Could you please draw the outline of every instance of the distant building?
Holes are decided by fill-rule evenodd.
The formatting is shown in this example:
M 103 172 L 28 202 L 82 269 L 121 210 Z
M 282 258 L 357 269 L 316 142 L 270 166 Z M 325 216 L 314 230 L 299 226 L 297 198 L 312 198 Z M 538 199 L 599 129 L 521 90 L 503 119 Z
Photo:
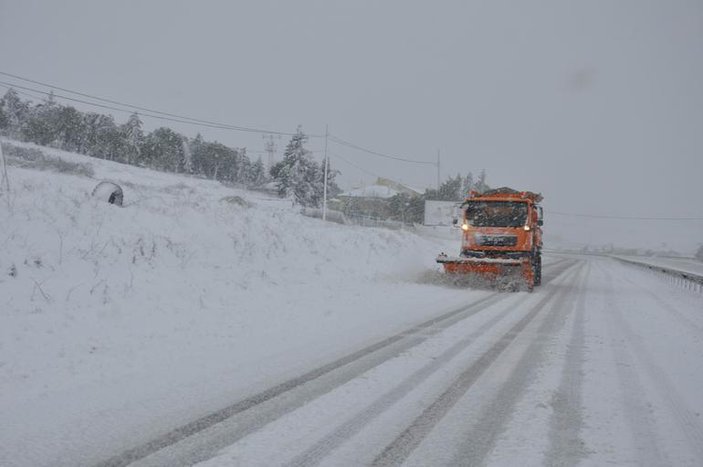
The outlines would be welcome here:
M 338 195 L 338 197 L 357 198 L 378 198 L 385 199 L 390 198 L 398 194 L 403 193 L 412 196 L 418 196 L 422 194 L 422 191 L 412 188 L 395 181 L 380 177 L 379 177 L 374 184 L 354 189 Z
M 423 192 L 391 180 L 379 177 L 373 184 L 353 189 L 342 193 L 336 196 L 335 204 L 335 208 L 343 212 L 348 216 L 358 216 L 369 217 L 379 219 L 386 219 L 391 217 L 390 199 L 399 194 L 405 194 L 409 196 L 420 196 Z

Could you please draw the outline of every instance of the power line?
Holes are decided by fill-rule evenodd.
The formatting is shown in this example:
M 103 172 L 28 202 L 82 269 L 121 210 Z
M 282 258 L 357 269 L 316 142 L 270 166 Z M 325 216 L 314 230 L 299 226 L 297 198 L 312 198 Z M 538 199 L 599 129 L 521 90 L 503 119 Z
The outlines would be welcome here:
M 98 101 L 121 106 L 150 113 L 149 117 L 181 123 L 198 124 L 206 127 L 264 134 L 274 134 L 288 136 L 293 136 L 297 133 L 286 132 L 233 125 L 190 117 L 161 111 L 140 106 L 129 104 L 76 91 L 5 72 L 0 71 L 0 75 L 8 76 L 12 78 L 65 92 Z M 130 111 L 93 103 L 65 96 L 54 96 L 64 99 L 118 111 L 134 113 Z M 10 85 L 15 86 L 21 89 L 26 89 L 45 94 L 45 92 L 23 87 L 15 84 L 10 83 Z M 309 137 L 322 137 L 319 135 L 306 135 Z M 152 114 L 162 115 L 160 117 Z
M 328 152 L 329 155 L 333 157 L 341 160 L 351 166 L 369 175 L 379 178 L 386 178 L 374 173 L 369 171 L 341 156 L 336 153 Z
M 10 89 L 14 90 L 17 94 L 25 96 L 34 99 L 43 99 L 46 95 L 47 94 L 41 93 L 34 93 L 26 92 L 15 89 L 15 87 L 6 84 L 2 84 L 2 82 L 0 82 L 0 86 L 6 89 L 10 90 Z
M 436 165 L 436 162 L 423 161 L 407 159 L 402 157 L 387 154 L 368 149 L 353 143 L 344 140 L 336 136 L 330 134 L 330 140 L 335 143 L 341 145 L 364 152 L 380 157 L 405 162 L 426 165 Z
M 76 91 L 44 82 L 5 72 L 0 70 L 0 75 L 52 89 L 51 93 L 11 82 L 0 81 L 3 87 L 20 89 L 44 96 L 53 95 L 54 98 L 70 101 L 123 113 L 133 113 L 138 110 L 140 115 L 149 118 L 184 124 L 210 128 L 273 135 L 293 136 L 298 133 L 286 132 L 226 124 L 157 110 L 141 106 L 134 105 L 85 93 Z M 434 166 L 439 164 L 433 162 L 409 159 L 369 149 L 330 134 L 330 139 L 336 144 L 384 158 L 409 163 Z M 54 89 L 102 103 L 92 102 L 87 100 L 54 93 Z M 378 176 L 359 167 L 347 160 L 337 156 L 341 159 L 361 170 L 374 176 Z M 308 137 L 322 138 L 324 135 L 309 134 Z M 116 107 L 114 105 L 125 107 L 132 110 Z
M 23 90 L 41 94 L 48 96 L 52 96 L 56 98 L 84 104 L 125 113 L 135 113 L 131 110 L 122 109 L 112 106 L 91 102 L 79 99 L 39 90 L 12 83 L 0 81 L 0 83 L 6 87 L 18 88 Z M 199 126 L 222 129 L 232 129 L 227 127 L 194 122 L 144 113 L 139 113 L 139 115 L 162 120 Z
M 703 220 L 703 217 L 650 217 L 628 216 L 618 216 L 598 215 L 586 214 L 568 213 L 556 211 L 544 211 L 548 214 L 551 214 L 565 216 L 587 218 L 605 219 L 624 220 L 637 220 L 660 221 L 699 221 Z
M 367 174 L 377 178 L 384 178 L 388 179 L 388 177 L 384 177 L 376 173 L 369 171 L 338 154 L 328 151 L 328 155 L 334 158 L 338 159 L 359 170 Z
M 8 87 L 17 88 L 42 94 L 47 96 L 52 95 L 56 98 L 85 104 L 97 107 L 130 114 L 135 112 L 134 111 L 122 109 L 104 104 L 100 104 L 66 96 L 53 93 L 54 92 L 47 92 L 11 83 L 0 81 L 0 84 Z M 263 133 L 270 133 L 266 130 L 248 129 L 224 125 L 201 123 L 173 118 L 141 112 L 139 115 L 160 120 L 211 128 L 246 132 Z M 277 134 L 295 135 L 292 133 L 288 134 L 278 132 Z M 315 137 L 315 135 L 306 135 Z
M 35 91 L 27 92 L 19 89 L 30 89 L 28 88 L 20 87 L 16 84 L 6 83 L 0 80 L 0 87 L 7 89 L 12 89 L 20 95 L 35 99 L 40 99 L 52 94 L 42 91 Z M 97 104 L 87 103 L 87 104 L 127 113 L 134 113 L 131 111 L 123 110 Z M 263 150 L 255 150 L 246 148 L 248 153 L 267 154 L 267 151 Z M 312 149 L 307 151 L 315 154 L 323 152 L 319 149 Z M 53 96 L 61 99 L 74 100 L 74 99 L 55 95 Z M 150 116 L 143 114 L 138 114 L 144 116 Z M 153 117 L 157 119 L 161 117 Z
M 294 136 L 296 133 L 233 125 L 171 113 L 101 97 L 73 90 L 52 84 L 6 72 L 0 70 L 0 75 L 52 89 L 56 89 L 73 95 L 101 102 L 102 104 L 64 95 L 56 94 L 17 84 L 0 81 L 6 87 L 12 87 L 44 95 L 52 95 L 56 98 L 88 105 L 100 108 L 126 113 L 132 113 L 136 110 L 140 111 L 140 115 L 150 118 L 178 123 L 218 129 L 274 135 Z M 404 162 L 425 165 L 438 165 L 434 162 L 414 160 L 369 149 L 330 134 L 330 139 L 337 144 L 383 158 Z M 322 138 L 324 135 L 309 134 L 308 137 Z M 115 107 L 113 105 L 129 108 L 133 110 Z

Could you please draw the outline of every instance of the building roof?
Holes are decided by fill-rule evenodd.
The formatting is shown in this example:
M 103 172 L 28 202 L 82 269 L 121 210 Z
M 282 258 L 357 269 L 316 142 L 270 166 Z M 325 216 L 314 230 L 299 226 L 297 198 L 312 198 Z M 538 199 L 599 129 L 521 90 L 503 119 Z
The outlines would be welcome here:
M 406 186 L 398 182 L 379 177 L 374 184 L 358 188 L 352 189 L 337 196 L 342 197 L 375 198 L 385 199 L 390 198 L 400 193 L 407 194 L 413 196 L 419 195 L 422 193 L 415 189 Z
M 380 198 L 384 199 L 393 197 L 400 192 L 386 186 L 378 185 L 371 185 L 354 189 L 340 194 L 337 196 L 342 197 L 374 198 Z

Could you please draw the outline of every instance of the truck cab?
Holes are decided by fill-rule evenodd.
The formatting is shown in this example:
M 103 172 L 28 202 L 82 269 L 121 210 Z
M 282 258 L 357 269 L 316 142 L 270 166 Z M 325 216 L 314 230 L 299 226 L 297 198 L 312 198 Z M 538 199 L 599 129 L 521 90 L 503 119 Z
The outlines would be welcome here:
M 502 276 L 519 267 L 529 290 L 541 283 L 542 209 L 538 204 L 542 199 L 542 195 L 526 191 L 521 192 L 507 188 L 499 188 L 481 193 L 471 192 L 468 198 L 461 204 L 462 216 L 462 240 L 459 258 L 450 258 L 443 254 L 438 257 L 437 261 L 444 264 L 445 271 L 452 273 L 473 273 L 498 277 Z

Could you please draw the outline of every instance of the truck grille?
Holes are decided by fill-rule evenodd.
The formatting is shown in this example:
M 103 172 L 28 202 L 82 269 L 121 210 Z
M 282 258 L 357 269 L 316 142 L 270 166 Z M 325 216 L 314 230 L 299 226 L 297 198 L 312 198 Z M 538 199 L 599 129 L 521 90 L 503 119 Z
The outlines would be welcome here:
M 515 246 L 517 243 L 517 236 L 511 235 L 477 235 L 475 238 L 478 245 L 481 246 Z

